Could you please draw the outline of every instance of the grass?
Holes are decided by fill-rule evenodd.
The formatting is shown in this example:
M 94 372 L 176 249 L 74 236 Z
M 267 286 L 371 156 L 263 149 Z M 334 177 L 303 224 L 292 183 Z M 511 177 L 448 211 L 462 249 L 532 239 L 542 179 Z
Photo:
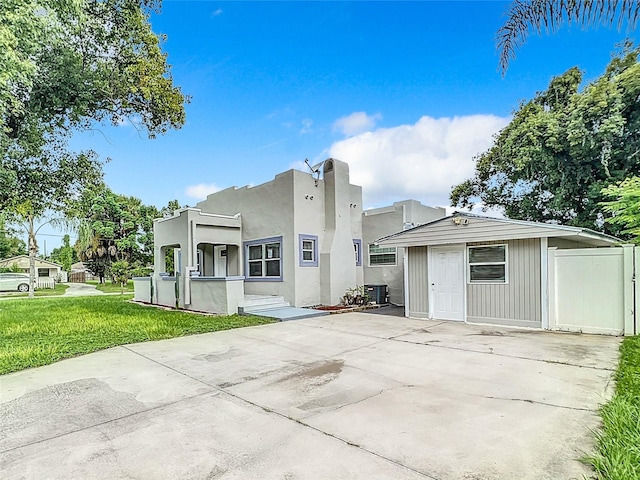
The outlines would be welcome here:
M 85 283 L 96 285 L 96 289 L 102 291 L 106 293 L 121 293 L 122 291 L 120 284 L 113 284 L 110 280 L 103 284 L 99 284 L 98 281 L 89 281 Z M 130 280 L 124 290 L 125 293 L 133 293 L 134 291 L 133 281 Z
M 50 296 L 63 295 L 68 287 L 66 284 L 56 283 L 54 289 L 36 289 L 33 295 L 37 297 L 46 296 Z M 9 298 L 18 297 L 28 297 L 28 293 L 22 293 L 17 292 L 13 293 L 5 294 L 0 295 L 0 298 L 11 297 Z
M 271 323 L 270 319 L 251 316 L 209 316 L 143 306 L 129 302 L 130 295 L 119 296 L 75 297 L 42 299 L 37 301 L 7 300 L 0 302 L 0 375 L 52 363 L 67 358 L 119 345 L 229 329 Z
M 597 433 L 597 453 L 593 456 L 586 459 L 594 468 L 598 479 L 615 480 L 640 480 L 640 336 L 625 338 L 620 348 L 621 356 L 619 365 L 615 375 L 616 383 L 616 389 L 613 397 L 610 402 L 603 406 L 600 413 L 603 421 L 603 430 Z

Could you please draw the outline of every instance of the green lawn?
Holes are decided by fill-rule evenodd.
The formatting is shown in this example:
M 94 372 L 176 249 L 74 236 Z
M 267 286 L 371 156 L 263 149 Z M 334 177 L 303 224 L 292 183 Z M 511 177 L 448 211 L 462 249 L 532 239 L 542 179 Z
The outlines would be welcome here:
M 99 284 L 98 281 L 89 281 L 85 283 L 96 285 L 96 289 L 102 291 L 106 293 L 121 293 L 123 288 L 118 284 L 114 284 L 108 279 L 105 284 Z M 125 293 L 133 293 L 134 291 L 133 281 L 130 280 L 124 290 Z
M 35 301 L 7 300 L 0 302 L 0 374 L 48 364 L 67 358 L 119 345 L 229 329 L 233 328 L 271 323 L 270 319 L 248 316 L 209 316 L 143 306 L 129 302 L 130 295 L 123 296 L 48 298 Z
M 603 423 L 603 430 L 597 434 L 597 454 L 587 459 L 593 466 L 597 473 L 597 478 L 604 480 L 640 480 L 640 336 L 625 338 L 620 348 L 621 354 L 620 363 L 615 375 L 616 381 L 616 389 L 612 400 L 602 407 L 601 412 Z
M 54 289 L 35 289 L 34 295 L 38 297 L 43 296 L 48 296 L 63 295 L 69 285 L 64 284 L 56 283 Z M 11 297 L 28 297 L 28 293 L 22 293 L 16 292 L 14 293 L 3 293 L 0 298 Z

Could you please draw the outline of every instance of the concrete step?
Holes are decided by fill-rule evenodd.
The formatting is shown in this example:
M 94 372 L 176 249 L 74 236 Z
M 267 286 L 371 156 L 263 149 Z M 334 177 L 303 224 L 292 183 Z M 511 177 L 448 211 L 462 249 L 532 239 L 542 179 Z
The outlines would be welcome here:
M 290 307 L 290 303 L 284 300 L 284 297 L 280 296 L 256 295 L 245 295 L 244 299 L 238 303 L 238 314 L 256 314 L 255 311 L 262 311 L 280 309 Z
M 289 305 L 289 303 L 285 301 L 283 296 L 267 295 L 245 295 L 243 300 L 239 301 L 238 304 L 239 307 L 247 308 L 263 306 L 275 305 L 279 305 L 284 304 Z
M 281 321 L 295 320 L 315 317 L 329 315 L 329 311 L 316 310 L 308 308 L 289 307 L 277 308 L 270 308 L 261 310 L 257 309 L 250 312 L 253 315 L 262 316 L 275 319 Z

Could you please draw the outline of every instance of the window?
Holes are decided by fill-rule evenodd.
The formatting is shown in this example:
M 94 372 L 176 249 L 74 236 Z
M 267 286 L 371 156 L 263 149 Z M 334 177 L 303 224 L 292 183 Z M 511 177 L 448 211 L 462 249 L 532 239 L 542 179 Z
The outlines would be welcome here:
M 266 239 L 252 241 L 243 243 L 245 247 L 246 263 L 245 268 L 247 280 L 282 281 L 282 264 L 281 249 L 282 237 L 275 237 Z
M 318 267 L 318 253 L 317 249 L 318 241 L 318 237 L 313 235 L 299 234 L 299 266 L 304 267 Z
M 354 252 L 355 260 L 355 265 L 357 266 L 361 266 L 362 264 L 362 240 L 360 239 L 353 239 Z
M 196 270 L 191 274 L 194 275 L 200 275 L 204 276 L 204 264 L 203 266 L 204 251 L 200 249 L 196 249 Z
M 396 247 L 381 247 L 370 243 L 369 248 L 369 265 L 373 266 L 396 265 L 396 257 L 397 251 Z
M 472 246 L 468 247 L 469 283 L 507 283 L 507 244 L 499 245 Z
M 38 278 L 49 277 L 49 269 L 47 268 L 38 268 L 37 273 Z

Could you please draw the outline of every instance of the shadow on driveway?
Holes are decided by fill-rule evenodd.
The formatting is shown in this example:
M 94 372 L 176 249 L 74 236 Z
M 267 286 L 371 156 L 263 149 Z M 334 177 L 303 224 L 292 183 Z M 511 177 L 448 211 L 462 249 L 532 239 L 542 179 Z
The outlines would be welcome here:
M 4 478 L 66 478 L 367 479 L 551 479 L 588 477 L 589 469 L 577 460 L 592 448 L 592 429 L 599 427 L 597 408 L 607 397 L 620 339 L 611 337 L 553 333 L 418 320 L 381 314 L 380 310 L 329 316 L 123 346 L 0 377 L 0 468 Z

